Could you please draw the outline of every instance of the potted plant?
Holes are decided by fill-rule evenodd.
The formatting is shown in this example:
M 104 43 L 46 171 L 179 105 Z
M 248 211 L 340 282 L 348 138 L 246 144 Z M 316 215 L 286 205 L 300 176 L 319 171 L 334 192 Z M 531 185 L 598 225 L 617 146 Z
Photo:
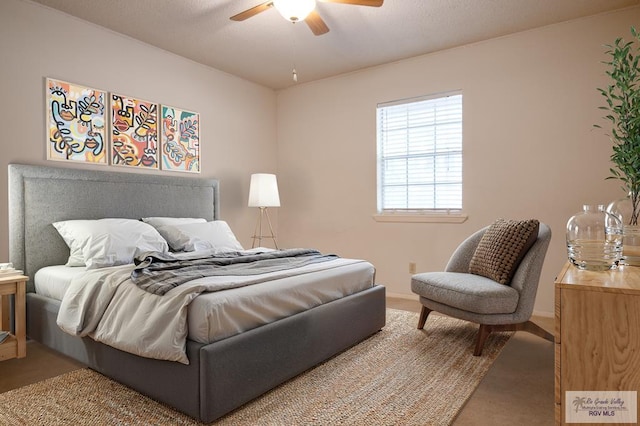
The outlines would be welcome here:
M 638 223 L 640 212 L 640 42 L 640 34 L 631 26 L 632 41 L 625 41 L 618 37 L 612 45 L 606 45 L 608 60 L 603 62 L 608 68 L 606 72 L 611 81 L 607 87 L 598 89 L 607 104 L 599 108 L 607 113 L 603 118 L 609 122 L 610 128 L 609 136 L 613 146 L 613 152 L 610 157 L 613 164 L 608 178 L 621 180 L 623 191 L 628 194 L 626 199 L 613 203 L 609 207 L 610 211 L 620 216 L 623 223 L 623 259 L 630 263 L 630 256 L 637 257 L 636 261 L 640 264 L 640 227 Z M 634 244 L 639 249 L 636 253 L 632 253 Z M 594 127 L 602 128 L 598 124 Z

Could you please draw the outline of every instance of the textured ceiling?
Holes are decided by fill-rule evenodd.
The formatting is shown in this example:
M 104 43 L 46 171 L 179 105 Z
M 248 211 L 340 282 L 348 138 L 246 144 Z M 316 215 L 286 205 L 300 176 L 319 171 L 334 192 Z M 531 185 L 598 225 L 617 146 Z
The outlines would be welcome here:
M 330 33 L 315 37 L 304 23 L 292 24 L 282 18 L 275 9 L 268 10 L 242 22 L 232 21 L 228 18 L 263 1 L 255 0 L 33 0 L 42 4 L 201 63 L 274 89 L 281 89 L 295 84 L 290 76 L 294 63 L 301 83 L 453 47 L 480 41 L 520 31 L 640 4 L 640 0 L 387 0 L 378 8 L 319 2 L 316 9 L 330 29 Z

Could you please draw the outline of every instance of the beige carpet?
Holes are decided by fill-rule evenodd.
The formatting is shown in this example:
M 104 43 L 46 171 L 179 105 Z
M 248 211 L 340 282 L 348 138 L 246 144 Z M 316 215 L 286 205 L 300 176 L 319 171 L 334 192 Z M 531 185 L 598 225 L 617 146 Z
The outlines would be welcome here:
M 510 333 L 498 333 L 489 337 L 482 357 L 472 357 L 472 351 L 478 326 L 446 317 L 431 315 L 423 332 L 415 328 L 419 314 L 388 309 L 386 328 L 369 339 L 282 385 L 222 418 L 216 424 L 231 425 L 449 425 L 471 395 L 510 336 Z M 104 424 L 150 425 L 194 425 L 202 424 L 88 369 L 81 369 L 0 395 L 0 425 L 71 425 Z

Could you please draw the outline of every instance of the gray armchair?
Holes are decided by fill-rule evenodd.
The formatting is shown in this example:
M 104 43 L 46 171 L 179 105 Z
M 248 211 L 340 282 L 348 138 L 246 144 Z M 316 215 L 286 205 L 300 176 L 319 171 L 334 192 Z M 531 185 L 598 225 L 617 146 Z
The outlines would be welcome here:
M 428 316 L 433 311 L 439 312 L 457 318 L 480 324 L 478 336 L 473 356 L 480 356 L 487 337 L 493 331 L 526 331 L 553 342 L 553 336 L 529 320 L 532 314 L 543 263 L 551 237 L 551 231 L 547 225 L 540 223 L 537 238 L 520 262 L 509 285 L 501 284 L 486 277 L 469 273 L 469 265 L 476 249 L 488 227 L 481 229 L 463 241 L 450 258 L 444 272 L 419 273 L 413 276 L 411 282 L 412 291 L 420 296 L 420 301 L 423 305 L 417 329 L 423 329 Z

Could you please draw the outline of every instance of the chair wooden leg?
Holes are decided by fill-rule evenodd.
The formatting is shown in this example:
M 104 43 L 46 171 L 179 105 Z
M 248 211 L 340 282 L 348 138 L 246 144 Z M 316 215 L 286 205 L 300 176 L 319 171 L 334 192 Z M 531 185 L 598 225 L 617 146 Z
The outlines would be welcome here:
M 512 331 L 523 331 L 528 332 L 545 339 L 551 342 L 555 341 L 554 336 L 536 324 L 530 321 L 523 322 L 525 323 L 492 325 L 481 324 L 478 335 L 473 356 L 480 356 L 485 342 L 491 332 Z
M 536 324 L 530 321 L 520 324 L 515 325 L 522 325 L 522 328 L 520 330 L 528 332 L 545 339 L 551 342 L 555 342 L 554 336 Z
M 492 330 L 492 325 L 480 324 L 478 335 L 477 337 L 476 344 L 473 354 L 475 356 L 481 356 L 482 352 L 485 342 Z
M 417 328 L 419 329 L 423 329 L 426 322 L 427 318 L 432 311 L 433 310 L 431 310 L 424 306 L 422 306 L 422 307 L 418 324 Z

